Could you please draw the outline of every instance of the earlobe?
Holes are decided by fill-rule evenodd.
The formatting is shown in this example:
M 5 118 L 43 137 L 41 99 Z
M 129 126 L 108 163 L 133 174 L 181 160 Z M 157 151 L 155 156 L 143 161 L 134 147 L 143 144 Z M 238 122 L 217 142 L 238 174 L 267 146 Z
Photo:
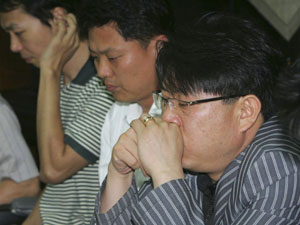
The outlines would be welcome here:
M 259 99 L 254 95 L 247 95 L 241 98 L 240 101 L 240 127 L 241 131 L 246 131 L 254 125 L 257 120 L 259 115 L 261 111 L 261 103 Z

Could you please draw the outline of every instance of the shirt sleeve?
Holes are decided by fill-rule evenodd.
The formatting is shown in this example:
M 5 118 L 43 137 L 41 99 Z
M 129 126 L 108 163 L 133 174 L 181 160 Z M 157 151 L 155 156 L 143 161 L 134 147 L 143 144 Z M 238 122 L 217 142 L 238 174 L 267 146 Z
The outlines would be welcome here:
M 100 203 L 101 194 L 103 191 L 105 187 L 105 180 L 97 197 L 95 210 L 94 215 L 92 219 L 91 224 L 106 225 L 127 225 L 131 224 L 132 220 L 131 218 L 133 207 L 137 204 L 138 200 L 138 194 L 137 187 L 136 187 L 134 179 L 133 180 L 132 184 L 128 190 L 124 195 L 107 213 L 102 214 L 100 213 L 101 201 Z
M 134 224 L 153 224 L 153 220 L 156 224 L 170 224 L 174 225 L 195 224 L 204 225 L 204 218 L 202 210 L 202 199 L 203 195 L 198 189 L 195 180 L 183 179 L 180 179 L 171 181 L 160 186 L 150 192 L 143 198 L 139 198 L 141 199 L 134 211 L 132 215 Z
M 95 163 L 99 159 L 101 144 L 100 139 L 102 127 L 107 113 L 109 110 L 113 100 L 111 94 L 104 90 L 105 87 L 101 87 L 97 86 L 99 87 L 93 89 L 93 93 L 87 98 L 81 100 L 86 102 L 76 113 L 76 117 L 70 122 L 65 130 L 65 143 L 72 147 L 76 152 L 86 159 L 91 163 Z
M 103 126 L 103 131 L 105 131 L 101 133 L 101 150 L 99 162 L 99 174 L 98 172 L 100 186 L 101 188 L 102 183 L 104 180 L 107 174 L 108 170 L 108 165 L 111 159 L 111 155 L 113 146 L 111 144 L 111 134 L 110 130 L 111 126 L 111 119 L 110 121 L 111 116 L 112 115 L 110 115 L 113 109 L 113 106 L 110 111 L 107 115 Z
M 95 216 L 92 224 L 116 224 L 120 225 L 131 224 L 139 225 L 150 224 L 166 224 L 174 225 L 197 224 L 204 225 L 201 199 L 203 195 L 197 188 L 197 183 L 196 178 L 192 179 L 184 179 L 174 180 L 164 184 L 155 189 L 154 190 L 151 181 L 145 182 L 138 193 L 134 179 L 132 185 L 122 198 L 105 214 L 99 214 L 101 191 L 98 197 L 97 204 L 95 211 Z
M 38 176 L 39 174 L 35 162 L 27 145 L 22 135 L 19 123 L 16 116 L 11 108 L 6 103 L 0 102 L 0 144 L 1 142 L 0 151 L 0 180 L 5 178 L 9 178 L 17 182 L 21 182 Z

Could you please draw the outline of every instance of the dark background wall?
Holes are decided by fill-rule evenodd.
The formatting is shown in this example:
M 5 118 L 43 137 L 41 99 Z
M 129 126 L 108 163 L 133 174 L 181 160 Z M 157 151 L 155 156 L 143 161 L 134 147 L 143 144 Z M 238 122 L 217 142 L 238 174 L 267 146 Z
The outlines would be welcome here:
M 25 64 L 18 55 L 11 53 L 9 49 L 9 42 L 8 35 L 1 30 L 0 31 L 0 90 L 3 95 L 10 103 L 14 109 L 19 119 L 26 140 L 37 159 L 36 134 L 36 102 L 38 86 L 38 70 L 29 65 Z M 242 17 L 254 20 L 271 33 L 274 38 L 282 48 L 287 58 L 292 61 L 296 58 L 300 56 L 300 30 L 294 35 L 292 39 L 288 42 L 282 38 L 279 34 L 248 1 L 244 0 L 170 0 L 175 12 L 176 24 L 189 24 L 196 17 L 205 12 L 212 11 L 226 11 Z
M 192 20 L 198 16 L 206 12 L 213 11 L 223 11 L 232 13 L 240 17 L 254 21 L 264 29 L 268 31 L 282 48 L 286 56 L 289 60 L 293 61 L 300 56 L 300 28 L 295 34 L 290 41 L 286 41 L 272 26 L 247 0 L 170 0 L 175 12 L 176 24 L 187 23 L 191 23 Z

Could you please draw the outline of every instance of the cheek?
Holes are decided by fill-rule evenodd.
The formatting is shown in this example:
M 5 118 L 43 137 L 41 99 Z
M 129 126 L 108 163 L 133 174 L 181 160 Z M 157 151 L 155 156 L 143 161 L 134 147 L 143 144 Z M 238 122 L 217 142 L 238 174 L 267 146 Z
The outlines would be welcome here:
M 135 68 L 133 63 L 131 59 L 127 57 L 123 57 L 123 58 L 113 64 L 111 64 L 111 69 L 113 77 L 113 78 L 117 84 L 121 86 L 124 89 L 130 89 L 135 81 L 134 76 L 135 71 L 134 68 Z
M 123 74 L 127 75 L 123 77 L 131 76 L 134 76 L 135 69 L 136 67 L 134 58 L 130 55 L 125 55 L 120 61 L 116 63 L 114 67 L 113 67 L 117 74 Z M 129 79 L 125 79 L 123 80 L 127 80 Z
M 203 132 L 201 128 L 199 126 L 196 120 L 194 123 L 186 123 L 184 119 L 181 120 L 183 121 L 182 123 L 181 130 L 183 138 L 184 146 L 184 154 L 185 158 L 186 158 L 195 154 L 196 153 L 196 149 L 199 147 L 199 143 L 203 144 L 203 142 L 201 140 L 203 136 Z
M 191 163 L 196 163 L 199 159 L 210 158 L 209 152 L 213 152 L 216 144 L 219 140 L 218 136 L 216 132 L 218 128 L 214 122 L 216 120 L 209 115 L 203 112 L 199 113 L 195 113 L 192 115 L 187 115 L 186 118 L 182 118 L 183 123 L 181 129 L 183 135 L 184 147 L 184 155 L 183 162 L 186 163 L 191 160 L 190 164 Z M 195 118 L 192 121 L 191 118 Z
M 33 38 L 26 36 L 23 38 L 22 42 L 25 49 L 33 54 L 37 57 L 40 57 L 43 52 L 45 49 L 49 44 L 51 40 L 51 36 L 49 36 L 50 34 L 45 33 L 45 35 L 40 36 L 42 35 L 36 34 L 35 37 L 32 33 Z
M 121 61 L 120 62 L 115 68 L 115 74 L 119 77 L 117 78 L 122 79 L 122 83 L 127 84 L 133 87 L 135 88 L 133 89 L 139 88 L 142 90 L 154 86 L 151 84 L 155 83 L 156 78 L 154 70 L 154 63 L 155 62 L 151 63 L 151 59 L 147 58 L 144 54 L 138 54 L 136 55 L 129 55 Z

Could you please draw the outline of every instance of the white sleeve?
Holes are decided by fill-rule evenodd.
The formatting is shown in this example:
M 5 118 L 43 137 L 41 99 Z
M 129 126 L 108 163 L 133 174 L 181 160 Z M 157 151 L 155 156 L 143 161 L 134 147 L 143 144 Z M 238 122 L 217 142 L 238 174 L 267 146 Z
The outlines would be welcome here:
M 22 135 L 19 123 L 16 116 L 5 100 L 0 96 L 0 144 L 1 142 L 0 151 L 0 180 L 5 178 L 9 178 L 17 182 L 21 182 L 34 177 L 37 177 L 39 174 L 33 158 L 29 149 Z
M 110 141 L 111 137 L 110 133 L 111 125 L 111 113 L 112 107 L 111 110 L 107 113 L 104 124 L 102 129 L 101 136 L 101 147 L 99 163 L 99 169 L 98 173 L 99 177 L 99 181 L 100 187 L 107 174 L 108 170 L 108 165 L 111 159 L 112 146 L 111 145 Z
M 140 116 L 142 112 L 142 108 L 137 104 L 131 104 L 125 103 L 115 102 L 106 116 L 101 135 L 101 148 L 99 164 L 99 177 L 100 187 L 107 174 L 108 170 L 108 166 L 110 161 L 113 148 L 116 143 L 121 135 L 130 128 L 130 122 Z

